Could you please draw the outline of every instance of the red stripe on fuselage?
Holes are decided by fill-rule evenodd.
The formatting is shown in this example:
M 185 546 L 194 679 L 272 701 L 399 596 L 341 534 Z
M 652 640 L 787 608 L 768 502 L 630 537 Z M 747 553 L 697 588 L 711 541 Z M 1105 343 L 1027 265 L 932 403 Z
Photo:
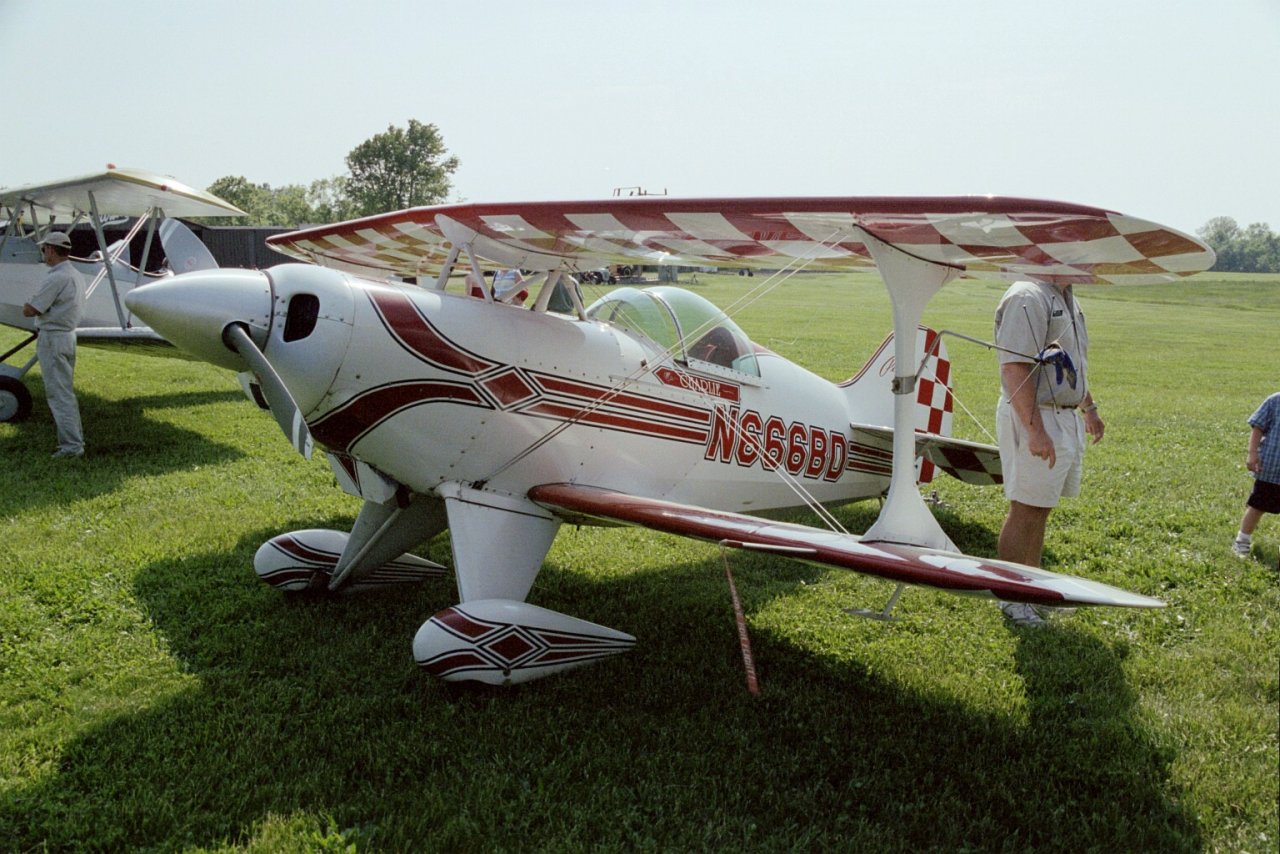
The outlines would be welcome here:
M 707 431 L 680 427 L 602 411 L 590 411 L 552 402 L 544 402 L 519 410 L 524 413 L 639 434 L 684 442 L 703 443 L 707 440 Z
M 413 406 L 441 402 L 454 403 L 485 408 L 492 408 L 470 384 L 442 380 L 438 381 L 409 381 L 371 389 L 355 397 L 342 406 L 330 412 L 310 426 L 314 437 L 330 448 L 347 451 L 364 435 L 398 412 Z
M 404 348 L 422 360 L 447 370 L 469 374 L 479 374 L 495 366 L 495 362 L 485 360 L 466 351 L 444 336 L 426 319 L 408 296 L 394 291 L 369 288 L 368 294 L 372 304 L 387 328 Z
M 603 387 L 594 386 L 554 376 L 534 373 L 533 378 L 546 391 L 563 395 L 579 397 L 592 402 L 599 401 L 664 415 L 669 415 L 706 425 L 710 420 L 709 410 L 694 408 L 653 398 L 639 396 Z

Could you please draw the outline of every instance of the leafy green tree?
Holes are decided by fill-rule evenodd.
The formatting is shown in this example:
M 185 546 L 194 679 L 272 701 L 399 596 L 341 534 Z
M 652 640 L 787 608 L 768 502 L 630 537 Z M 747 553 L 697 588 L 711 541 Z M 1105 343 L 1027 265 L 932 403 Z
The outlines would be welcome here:
M 246 212 L 247 216 L 232 218 L 229 223 L 235 225 L 280 226 L 295 227 L 339 221 L 350 217 L 350 205 L 344 194 L 345 179 L 339 177 L 314 181 L 309 187 L 294 184 L 274 188 L 265 183 L 255 184 L 242 176 L 227 176 L 218 179 L 207 188 L 209 192 L 234 204 Z M 208 219 L 212 224 L 228 224 L 227 219 Z
M 1199 236 L 1217 252 L 1216 270 L 1234 272 L 1280 272 L 1280 235 L 1274 234 L 1266 223 L 1253 223 L 1243 230 L 1232 217 L 1215 217 L 1198 230 Z
M 436 204 L 445 200 L 451 188 L 451 176 L 458 167 L 458 158 L 448 155 L 437 126 L 410 119 L 406 129 L 393 126 L 358 145 L 345 158 L 350 174 L 312 181 L 309 186 L 290 185 L 274 188 L 265 183 L 255 184 L 243 176 L 224 176 L 209 186 L 207 190 L 246 211 L 246 217 L 207 219 L 210 224 L 224 224 L 297 227 L 343 221 L 416 206 Z
M 312 213 L 312 222 L 316 224 L 339 222 L 359 217 L 348 189 L 349 179 L 345 176 L 335 176 L 327 179 L 319 179 L 312 182 L 307 191 L 306 199 Z
M 448 155 L 437 126 L 410 119 L 407 129 L 389 126 L 387 131 L 363 142 L 350 152 L 346 159 L 350 174 L 346 189 L 358 215 L 367 216 L 416 206 L 438 204 L 446 199 L 451 186 L 451 176 L 457 169 L 458 159 Z
M 285 185 L 285 186 L 269 191 L 271 218 L 279 224 L 291 226 L 302 226 L 315 223 L 313 212 L 308 202 L 307 189 L 299 185 Z
M 258 218 L 258 213 L 264 209 L 263 188 L 267 185 L 254 185 L 242 176 L 225 176 L 216 180 L 206 188 L 208 192 L 236 206 L 246 212 L 247 216 L 230 218 L 205 218 L 200 220 L 212 223 L 239 225 L 261 224 L 254 221 Z
M 1241 248 L 1245 266 L 1243 272 L 1280 272 L 1280 237 L 1271 231 L 1265 223 L 1255 223 L 1246 227 L 1241 237 Z

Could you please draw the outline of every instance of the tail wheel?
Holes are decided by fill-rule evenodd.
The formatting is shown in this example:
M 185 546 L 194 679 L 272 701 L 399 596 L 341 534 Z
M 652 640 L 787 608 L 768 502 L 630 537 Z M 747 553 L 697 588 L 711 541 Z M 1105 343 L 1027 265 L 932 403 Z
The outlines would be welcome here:
M 32 398 L 28 389 L 20 380 L 6 376 L 0 376 L 0 422 L 19 422 L 24 420 L 29 416 L 32 405 Z

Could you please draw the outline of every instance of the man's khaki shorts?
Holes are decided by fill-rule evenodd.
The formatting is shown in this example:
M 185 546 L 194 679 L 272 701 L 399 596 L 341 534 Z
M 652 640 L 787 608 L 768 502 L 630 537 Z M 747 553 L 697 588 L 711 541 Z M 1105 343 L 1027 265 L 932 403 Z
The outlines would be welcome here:
M 1002 398 L 997 407 L 996 424 L 999 450 L 1002 466 L 1006 499 L 1045 509 L 1055 507 L 1061 497 L 1074 497 L 1079 494 L 1085 443 L 1084 423 L 1075 410 L 1056 410 L 1050 407 L 1041 407 L 1041 416 L 1055 449 L 1055 465 L 1050 469 L 1048 461 L 1029 454 L 1026 430 L 1014 414 L 1012 406 Z

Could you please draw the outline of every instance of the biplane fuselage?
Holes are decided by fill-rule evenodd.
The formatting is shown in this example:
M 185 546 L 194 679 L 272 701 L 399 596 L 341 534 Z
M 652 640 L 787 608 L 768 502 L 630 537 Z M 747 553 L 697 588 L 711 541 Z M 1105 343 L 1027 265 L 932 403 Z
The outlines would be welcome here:
M 888 464 L 851 449 L 853 421 L 888 425 L 893 412 L 888 386 L 893 353 L 883 346 L 860 382 L 841 387 L 751 342 L 724 316 L 739 349 L 734 359 L 702 360 L 692 354 L 696 341 L 677 341 L 670 351 L 633 328 L 598 318 L 626 299 L 606 295 L 585 320 L 411 286 L 375 282 L 309 265 L 281 265 L 263 273 L 239 273 L 234 294 L 222 272 L 207 273 L 210 302 L 255 302 L 253 335 L 296 399 L 315 439 L 348 468 L 356 458 L 417 493 L 432 494 L 445 482 L 481 483 L 489 490 L 523 498 L 534 484 L 574 481 L 727 511 L 758 512 L 802 505 L 782 471 L 822 503 L 882 495 L 888 483 Z M 658 288 L 654 297 L 628 288 L 622 294 L 645 302 L 664 297 L 713 318 L 720 313 L 702 298 L 675 288 Z M 944 400 L 920 407 L 919 428 L 943 427 Z M 189 280 L 184 300 L 197 300 Z
M 5 243 L 0 261 L 0 322 L 19 329 L 34 330 L 34 318 L 25 318 L 20 310 L 38 291 L 48 271 L 42 260 L 40 251 L 34 239 L 10 237 Z M 81 325 L 85 327 L 118 327 L 121 318 L 117 315 L 115 295 L 110 287 L 100 283 L 87 297 Z M 112 267 L 120 297 L 138 285 L 138 270 L 117 260 Z M 84 259 L 72 257 L 71 262 L 87 284 L 97 281 L 103 273 L 103 261 L 96 259 Z M 144 272 L 142 284 L 148 283 L 162 276 Z M 125 314 L 126 324 L 130 317 Z

